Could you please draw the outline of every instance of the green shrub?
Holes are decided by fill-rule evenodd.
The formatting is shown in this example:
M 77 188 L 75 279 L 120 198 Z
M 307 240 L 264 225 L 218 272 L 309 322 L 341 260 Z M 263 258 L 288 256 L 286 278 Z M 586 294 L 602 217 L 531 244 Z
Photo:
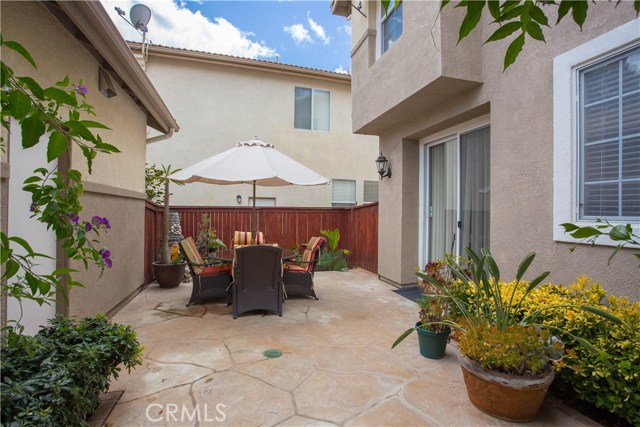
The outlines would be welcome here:
M 128 370 L 141 363 L 141 348 L 137 340 L 135 331 L 130 327 L 109 322 L 103 314 L 92 318 L 85 318 L 77 324 L 71 320 L 60 316 L 50 320 L 50 326 L 44 327 L 33 337 L 18 340 L 3 350 L 1 361 L 1 417 L 2 425 L 14 426 L 27 425 L 50 426 L 86 426 L 86 416 L 95 410 L 99 402 L 98 394 L 108 390 L 111 376 L 117 378 L 122 363 Z
M 566 368 L 559 371 L 554 382 L 555 387 L 597 407 L 610 412 L 634 425 L 640 425 L 640 396 L 637 392 L 640 388 L 640 302 L 633 303 L 626 299 L 607 294 L 602 287 L 583 276 L 567 287 L 550 283 L 544 284 L 532 291 L 520 308 L 519 316 L 524 317 L 543 307 L 553 305 L 590 305 L 607 311 L 621 319 L 623 323 L 619 325 L 611 322 L 603 322 L 600 317 L 585 311 L 570 308 L 547 310 L 540 313 L 537 322 L 552 327 L 559 327 L 571 334 L 582 337 L 604 353 L 594 353 L 577 343 L 571 335 L 562 334 L 561 338 L 567 349 L 567 355 L 556 366 Z M 500 284 L 503 300 L 512 292 L 515 282 Z M 516 301 L 528 284 L 521 281 L 516 292 Z M 457 289 L 468 294 L 468 301 L 473 302 L 473 289 Z
M 347 262 L 342 251 L 341 250 L 335 251 L 328 250 L 324 250 L 321 254 L 318 262 L 317 269 L 321 271 L 340 271 L 347 267 Z

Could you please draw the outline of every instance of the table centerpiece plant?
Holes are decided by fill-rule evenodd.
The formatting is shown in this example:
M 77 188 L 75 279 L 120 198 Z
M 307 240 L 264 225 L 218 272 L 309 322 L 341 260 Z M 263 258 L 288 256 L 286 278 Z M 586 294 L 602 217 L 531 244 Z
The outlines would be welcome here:
M 531 292 L 547 278 L 550 272 L 544 272 L 528 282 L 522 280 L 535 257 L 534 253 L 527 255 L 518 266 L 515 284 L 511 293 L 501 293 L 500 268 L 488 249 L 483 249 L 480 255 L 468 247 L 469 267 L 460 264 L 453 259 L 446 260 L 446 264 L 455 277 L 457 282 L 472 292 L 456 292 L 455 287 L 450 286 L 423 272 L 416 273 L 420 278 L 436 288 L 449 298 L 449 304 L 455 306 L 456 316 L 429 323 L 447 325 L 456 330 L 459 338 L 461 368 L 470 401 L 480 410 L 498 418 L 519 422 L 530 421 L 536 417 L 548 388 L 554 377 L 552 366 L 562 367 L 564 344 L 554 334 L 568 335 L 582 346 L 594 352 L 599 353 L 585 338 L 572 335 L 558 327 L 537 323 L 542 313 L 548 310 L 567 308 L 580 309 L 616 323 L 621 323 L 620 319 L 605 310 L 588 305 L 557 304 L 544 306 L 530 313 L 524 313 L 519 309 Z M 404 332 L 394 343 L 392 349 L 414 331 L 410 329 Z

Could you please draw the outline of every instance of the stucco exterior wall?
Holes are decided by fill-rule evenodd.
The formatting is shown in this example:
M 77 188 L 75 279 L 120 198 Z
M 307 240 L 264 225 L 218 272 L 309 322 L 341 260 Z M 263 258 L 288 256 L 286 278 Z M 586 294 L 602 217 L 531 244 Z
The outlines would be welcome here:
M 419 44 L 431 44 L 432 13 L 422 12 L 423 25 L 411 24 L 410 8 L 437 9 L 436 2 L 406 2 L 404 34 L 387 53 L 411 62 L 420 61 L 426 64 L 438 64 L 453 49 L 471 49 L 481 53 L 481 60 L 474 64 L 465 64 L 480 72 L 480 76 L 461 76 L 467 86 L 461 91 L 446 85 L 438 86 L 438 80 L 464 63 L 456 64 L 451 71 L 441 70 L 441 76 L 429 83 L 411 72 L 411 66 L 385 66 L 381 59 L 368 69 L 366 59 L 369 54 L 365 43 L 352 53 L 354 76 L 354 131 L 375 131 L 393 166 L 394 177 L 380 185 L 379 274 L 399 284 L 415 283 L 412 271 L 419 262 L 418 253 L 421 242 L 419 222 L 421 204 L 414 201 L 424 196 L 418 191 L 420 179 L 419 138 L 431 141 L 450 133 L 453 127 L 488 114 L 491 143 L 491 228 L 490 247 L 507 279 L 512 278 L 520 260 L 529 252 L 538 253 L 530 272 L 551 271 L 550 281 L 568 284 L 579 275 L 586 274 L 617 294 L 640 298 L 640 275 L 631 250 L 621 251 L 608 266 L 607 260 L 612 251 L 612 247 L 580 245 L 573 253 L 569 251 L 572 244 L 553 241 L 553 196 L 553 58 L 634 19 L 635 13 L 630 4 L 615 5 L 604 3 L 590 5 L 588 19 L 582 31 L 567 17 L 559 26 L 545 30 L 546 44 L 528 40 L 517 62 L 503 73 L 503 57 L 510 40 L 480 45 L 497 28 L 486 15 L 470 39 L 457 46 L 444 40 L 456 40 L 461 17 L 453 15 L 440 23 L 441 52 L 421 48 Z M 376 90 L 387 90 L 402 94 L 400 104 L 392 105 L 370 94 Z M 354 46 L 366 29 L 363 17 L 352 13 Z M 383 84 L 376 81 L 376 72 L 399 74 Z M 415 156 L 405 156 L 399 145 L 408 145 Z M 399 215 L 404 219 L 401 226 L 391 220 Z M 416 82 L 427 85 L 416 91 Z M 401 120 L 394 114 L 402 110 Z M 401 177 L 395 175 L 396 170 L 403 171 Z
M 301 75 L 276 73 L 268 70 L 242 68 L 157 55 L 152 52 L 147 67 L 149 77 L 180 124 L 181 130 L 171 140 L 154 143 L 148 146 L 147 159 L 148 164 L 170 164 L 174 167 L 185 167 L 233 147 L 237 142 L 251 139 L 255 136 L 274 145 L 280 151 L 329 179 L 345 179 L 356 180 L 356 194 L 358 205 L 363 202 L 363 180 L 375 181 L 379 179 L 374 162 L 378 155 L 377 137 L 352 134 L 350 83 Z M 241 206 L 247 206 L 253 189 L 248 185 L 223 186 L 194 183 L 180 187 L 172 185 L 171 205 L 204 205 L 237 206 L 236 195 L 242 196 Z M 294 90 L 296 86 L 330 91 L 331 115 L 329 132 L 294 129 Z M 331 206 L 331 185 L 311 187 L 258 187 L 256 197 L 275 197 L 277 206 L 307 206 L 314 207 Z
M 73 37 L 50 13 L 42 4 L 34 2 L 1 2 L 2 31 L 4 39 L 18 41 L 32 54 L 38 66 L 37 70 L 11 52 L 3 51 L 3 59 L 15 65 L 14 69 L 18 75 L 31 75 L 44 85 L 51 85 L 68 75 L 73 83 L 81 79 L 88 90 L 87 102 L 95 107 L 96 117 L 89 118 L 111 127 L 110 131 L 99 131 L 105 141 L 118 147 L 122 153 L 109 155 L 99 153 L 94 162 L 92 175 L 87 174 L 85 160 L 80 150 L 74 147 L 71 157 L 71 167 L 80 170 L 83 174 L 86 190 L 82 199 L 83 207 L 81 219 L 89 219 L 94 215 L 107 216 L 113 226 L 107 235 L 101 235 L 101 242 L 113 252 L 114 267 L 99 279 L 95 271 L 77 273 L 74 278 L 87 285 L 85 289 L 72 292 L 69 301 L 68 314 L 82 316 L 110 310 L 143 283 L 144 197 L 144 174 L 146 131 L 146 116 L 127 94 L 120 87 L 116 88 L 118 96 L 108 99 L 98 92 L 98 76 L 99 64 L 81 43 Z M 71 263 L 71 267 L 83 270 L 80 263 Z M 10 169 L 30 166 L 12 164 Z

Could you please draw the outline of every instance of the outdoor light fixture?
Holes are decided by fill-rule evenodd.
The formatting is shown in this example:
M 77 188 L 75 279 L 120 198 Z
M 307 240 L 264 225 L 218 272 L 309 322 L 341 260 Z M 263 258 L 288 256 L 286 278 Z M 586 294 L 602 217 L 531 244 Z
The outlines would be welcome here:
M 380 175 L 380 177 L 381 181 L 383 177 L 387 177 L 390 178 L 392 174 L 391 173 L 391 169 L 388 165 L 388 160 L 383 156 L 381 152 L 379 157 L 375 160 L 376 164 L 377 170 Z
M 101 94 L 108 98 L 112 97 L 117 96 L 117 92 L 115 91 L 115 87 L 108 74 L 101 66 L 99 69 L 99 90 Z
M 237 195 L 236 199 L 238 204 L 241 204 L 242 202 L 242 197 L 241 195 Z

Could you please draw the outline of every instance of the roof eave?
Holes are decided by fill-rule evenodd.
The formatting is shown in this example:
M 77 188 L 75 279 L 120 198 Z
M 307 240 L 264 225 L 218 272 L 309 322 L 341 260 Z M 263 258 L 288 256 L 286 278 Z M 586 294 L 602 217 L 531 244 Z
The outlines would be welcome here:
M 140 66 L 127 44 L 122 37 L 101 3 L 97 1 L 60 1 L 55 3 L 55 7 L 62 11 L 73 23 L 95 50 L 94 54 L 99 54 L 126 86 L 125 88 L 133 98 L 147 113 L 147 124 L 160 132 L 167 133 L 172 129 L 177 132 L 180 127 L 144 71 Z

